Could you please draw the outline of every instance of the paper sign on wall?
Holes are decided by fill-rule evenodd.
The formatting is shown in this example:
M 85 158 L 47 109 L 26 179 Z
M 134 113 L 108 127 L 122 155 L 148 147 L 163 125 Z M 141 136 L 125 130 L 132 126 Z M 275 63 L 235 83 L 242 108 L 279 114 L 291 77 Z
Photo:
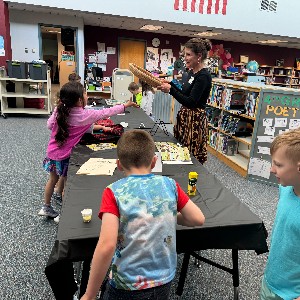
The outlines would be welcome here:
M 89 63 L 95 63 L 96 61 L 96 56 L 93 54 L 89 54 L 88 57 Z
M 149 71 L 153 71 L 158 69 L 158 65 L 159 59 L 158 49 L 156 48 L 151 47 L 147 47 L 147 52 L 146 69 Z
M 105 43 L 103 43 L 97 42 L 97 48 L 99 52 L 105 52 Z
M 257 142 L 261 142 L 272 143 L 272 142 L 274 139 L 274 137 L 272 136 L 257 136 Z
M 99 64 L 106 64 L 107 62 L 107 53 L 105 52 L 100 52 L 96 54 L 96 62 Z
M 265 118 L 267 119 L 263 119 L 263 126 L 266 127 L 271 127 L 273 124 L 273 119 L 271 118 Z
M 116 48 L 114 47 L 107 47 L 107 54 L 115 54 L 116 52 Z
M 258 146 L 258 153 L 270 155 L 270 148 L 266 147 L 264 147 Z
M 300 119 L 290 119 L 289 128 L 290 129 L 296 129 L 300 127 Z
M 103 70 L 101 71 L 106 71 L 106 64 L 98 64 L 98 68 L 99 67 Z
M 270 162 L 259 158 L 250 158 L 248 170 L 248 174 L 254 175 L 268 179 L 270 178 L 270 174 L 271 164 Z
M 278 127 L 286 127 L 287 125 L 287 118 L 275 118 L 275 125 L 273 126 Z
M 272 136 L 274 136 L 275 132 L 275 127 L 266 127 L 265 130 L 264 134 Z

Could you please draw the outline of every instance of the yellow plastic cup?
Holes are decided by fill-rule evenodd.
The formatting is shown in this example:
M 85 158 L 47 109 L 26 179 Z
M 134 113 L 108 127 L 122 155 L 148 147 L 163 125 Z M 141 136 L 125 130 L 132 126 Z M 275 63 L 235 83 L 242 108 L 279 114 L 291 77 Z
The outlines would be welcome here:
M 87 223 L 91 221 L 92 217 L 92 209 L 85 209 L 81 211 L 82 217 L 83 218 L 83 222 Z

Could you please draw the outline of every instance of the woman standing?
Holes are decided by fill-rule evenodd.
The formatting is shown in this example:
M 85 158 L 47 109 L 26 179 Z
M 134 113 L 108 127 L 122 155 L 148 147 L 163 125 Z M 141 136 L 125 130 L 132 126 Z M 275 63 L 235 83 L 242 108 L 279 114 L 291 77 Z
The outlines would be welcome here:
M 185 146 L 187 146 L 192 154 L 203 164 L 207 159 L 207 137 L 208 125 L 205 111 L 206 103 L 210 93 L 212 82 L 210 73 L 205 67 L 205 63 L 204 62 L 207 58 L 208 53 L 212 47 L 210 41 L 206 39 L 196 38 L 191 38 L 185 45 L 184 55 L 186 64 L 186 66 L 189 70 L 188 76 L 184 81 L 182 85 L 182 89 L 180 89 L 173 83 L 163 83 L 158 89 L 173 96 L 182 106 L 177 115 L 177 122 L 174 128 L 174 135 L 177 140 Z

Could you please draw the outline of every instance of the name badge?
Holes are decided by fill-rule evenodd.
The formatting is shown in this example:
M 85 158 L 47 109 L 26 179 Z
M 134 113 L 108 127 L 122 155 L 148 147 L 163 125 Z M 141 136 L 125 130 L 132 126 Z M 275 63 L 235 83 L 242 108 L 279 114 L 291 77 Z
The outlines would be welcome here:
M 194 77 L 191 77 L 188 82 L 189 84 L 193 84 L 191 83 L 194 81 Z

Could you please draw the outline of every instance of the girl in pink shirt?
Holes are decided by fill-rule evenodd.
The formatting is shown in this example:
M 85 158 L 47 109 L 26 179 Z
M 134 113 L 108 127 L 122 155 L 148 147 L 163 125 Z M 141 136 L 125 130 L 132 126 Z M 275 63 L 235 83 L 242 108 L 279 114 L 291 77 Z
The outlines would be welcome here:
M 44 169 L 51 174 L 45 187 L 45 199 L 44 204 L 37 215 L 54 218 L 58 216 L 58 212 L 54 210 L 51 204 L 51 198 L 56 183 L 61 175 L 66 180 L 68 165 L 72 149 L 80 140 L 84 133 L 88 131 L 93 123 L 100 119 L 104 119 L 116 114 L 123 113 L 126 108 L 131 106 L 138 107 L 134 102 L 129 101 L 123 105 L 117 105 L 113 107 L 100 110 L 88 110 L 84 109 L 87 103 L 87 96 L 81 83 L 77 82 L 69 82 L 64 85 L 60 91 L 60 100 L 57 106 L 48 120 L 47 126 L 51 131 L 50 140 L 47 149 L 46 157 L 43 163 Z

